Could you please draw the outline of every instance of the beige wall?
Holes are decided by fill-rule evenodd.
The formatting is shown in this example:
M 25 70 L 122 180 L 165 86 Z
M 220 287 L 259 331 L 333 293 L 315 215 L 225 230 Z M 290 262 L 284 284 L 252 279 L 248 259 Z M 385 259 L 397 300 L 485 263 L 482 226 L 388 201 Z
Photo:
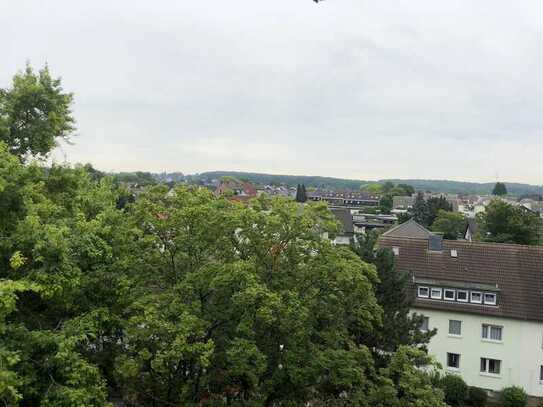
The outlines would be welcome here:
M 529 395 L 543 397 L 543 382 L 540 383 L 540 367 L 543 363 L 543 323 L 532 322 L 459 313 L 420 309 L 414 311 L 429 317 L 429 327 L 439 329 L 436 335 L 429 344 L 429 351 L 442 365 L 444 370 L 453 373 L 459 373 L 469 385 L 492 390 L 498 390 L 511 385 L 518 385 L 524 388 Z M 480 357 L 502 360 L 500 375 L 490 375 L 480 373 Z M 482 339 L 482 323 L 502 326 L 502 341 L 498 343 Z M 462 320 L 462 332 L 461 337 L 455 337 L 448 334 L 449 319 Z M 447 369 L 447 352 L 460 354 L 460 370 Z

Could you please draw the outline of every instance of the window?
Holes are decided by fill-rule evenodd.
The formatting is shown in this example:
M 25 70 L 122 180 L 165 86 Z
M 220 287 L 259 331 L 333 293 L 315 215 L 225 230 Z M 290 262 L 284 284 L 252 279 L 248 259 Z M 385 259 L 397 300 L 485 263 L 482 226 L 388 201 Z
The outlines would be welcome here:
M 427 287 L 418 287 L 418 297 L 423 297 L 428 298 L 429 296 L 429 288 Z
M 395 246 L 393 247 L 392 248 L 393 253 L 395 256 L 399 256 L 400 252 L 400 248 Z
M 434 299 L 441 299 L 442 297 L 442 289 L 440 288 L 432 288 L 431 291 L 431 298 Z
M 455 335 L 460 336 L 461 334 L 461 321 L 457 320 L 449 320 L 449 334 L 451 335 Z
M 444 289 L 444 298 L 445 300 L 454 301 L 455 299 L 455 290 L 451 289 Z
M 458 290 L 457 293 L 457 301 L 462 302 L 468 302 L 468 291 L 462 290 Z
M 496 341 L 501 341 L 502 339 L 502 327 L 500 326 L 491 325 L 487 324 L 483 324 L 482 327 L 482 338 L 491 340 Z
M 496 294 L 492 293 L 484 293 L 484 303 L 488 305 L 496 305 Z
M 501 365 L 501 361 L 499 360 L 485 358 L 481 358 L 480 361 L 481 361 L 480 366 L 480 371 L 483 373 L 500 374 Z
M 420 328 L 421 331 L 425 332 L 429 331 L 429 317 L 424 316 L 422 320 L 422 322 Z
M 454 258 L 458 257 L 458 254 L 456 249 L 451 249 L 451 257 L 455 257 Z
M 474 303 L 482 303 L 482 293 L 480 292 L 473 292 L 472 290 L 471 295 L 471 302 Z
M 460 356 L 459 354 L 451 353 L 447 353 L 447 365 L 450 369 L 451 368 L 459 369 L 460 363 Z
M 540 368 L 540 378 L 539 380 L 543 382 L 543 365 L 541 365 Z

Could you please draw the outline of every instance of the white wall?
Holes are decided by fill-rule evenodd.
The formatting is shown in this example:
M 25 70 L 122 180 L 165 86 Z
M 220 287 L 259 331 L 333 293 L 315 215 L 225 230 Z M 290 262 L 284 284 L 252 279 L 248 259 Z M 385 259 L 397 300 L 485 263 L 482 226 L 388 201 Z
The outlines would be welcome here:
M 540 383 L 540 367 L 543 363 L 543 323 L 531 322 L 509 319 L 423 309 L 414 309 L 414 311 L 429 317 L 429 329 L 437 328 L 438 332 L 432 339 L 429 345 L 429 351 L 441 364 L 444 370 L 461 374 L 467 384 L 487 389 L 498 390 L 511 385 L 518 385 L 524 388 L 529 395 L 543 397 L 543 382 Z M 480 374 L 480 361 L 481 357 L 501 360 L 501 371 L 500 376 Z M 497 343 L 482 339 L 482 323 L 503 326 L 501 342 Z M 448 334 L 449 319 L 462 321 L 462 337 L 455 337 Z M 447 369 L 447 352 L 461 354 L 459 370 Z

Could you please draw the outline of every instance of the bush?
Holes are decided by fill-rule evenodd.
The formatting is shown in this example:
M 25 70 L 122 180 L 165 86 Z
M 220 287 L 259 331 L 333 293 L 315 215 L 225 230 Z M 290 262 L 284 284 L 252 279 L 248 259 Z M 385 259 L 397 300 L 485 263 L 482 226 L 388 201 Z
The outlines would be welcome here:
M 503 407 L 526 407 L 528 402 L 528 397 L 524 389 L 518 386 L 509 386 L 511 387 L 504 388 L 501 395 Z
M 485 390 L 482 389 L 477 387 L 470 387 L 469 390 L 469 402 L 471 406 L 476 407 L 485 407 L 486 405 L 488 396 Z
M 448 405 L 455 406 L 462 406 L 467 398 L 468 396 L 468 386 L 460 376 L 448 374 L 441 379 L 441 387 L 445 394 L 445 400 Z

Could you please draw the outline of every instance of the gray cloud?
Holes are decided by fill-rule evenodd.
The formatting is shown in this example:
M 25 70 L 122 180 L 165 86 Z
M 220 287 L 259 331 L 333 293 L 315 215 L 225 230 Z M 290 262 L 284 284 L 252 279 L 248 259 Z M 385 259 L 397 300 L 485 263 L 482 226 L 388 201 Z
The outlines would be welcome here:
M 79 135 L 74 146 L 62 147 L 69 161 L 91 162 L 103 170 L 178 170 L 186 172 L 225 169 L 325 175 L 369 179 L 392 177 L 440 178 L 493 181 L 497 173 L 502 180 L 542 183 L 543 83 L 538 74 L 543 66 L 543 22 L 540 17 L 543 7 L 539 1 L 516 2 L 491 0 L 471 2 L 328 0 L 316 6 L 311 0 L 278 0 L 266 2 L 243 0 L 180 1 L 95 1 L 91 2 L 22 0 L 0 4 L 0 37 L 6 45 L 0 70 L 0 87 L 8 84 L 12 74 L 29 60 L 36 66 L 48 61 L 53 71 L 63 77 L 65 88 L 75 92 Z

